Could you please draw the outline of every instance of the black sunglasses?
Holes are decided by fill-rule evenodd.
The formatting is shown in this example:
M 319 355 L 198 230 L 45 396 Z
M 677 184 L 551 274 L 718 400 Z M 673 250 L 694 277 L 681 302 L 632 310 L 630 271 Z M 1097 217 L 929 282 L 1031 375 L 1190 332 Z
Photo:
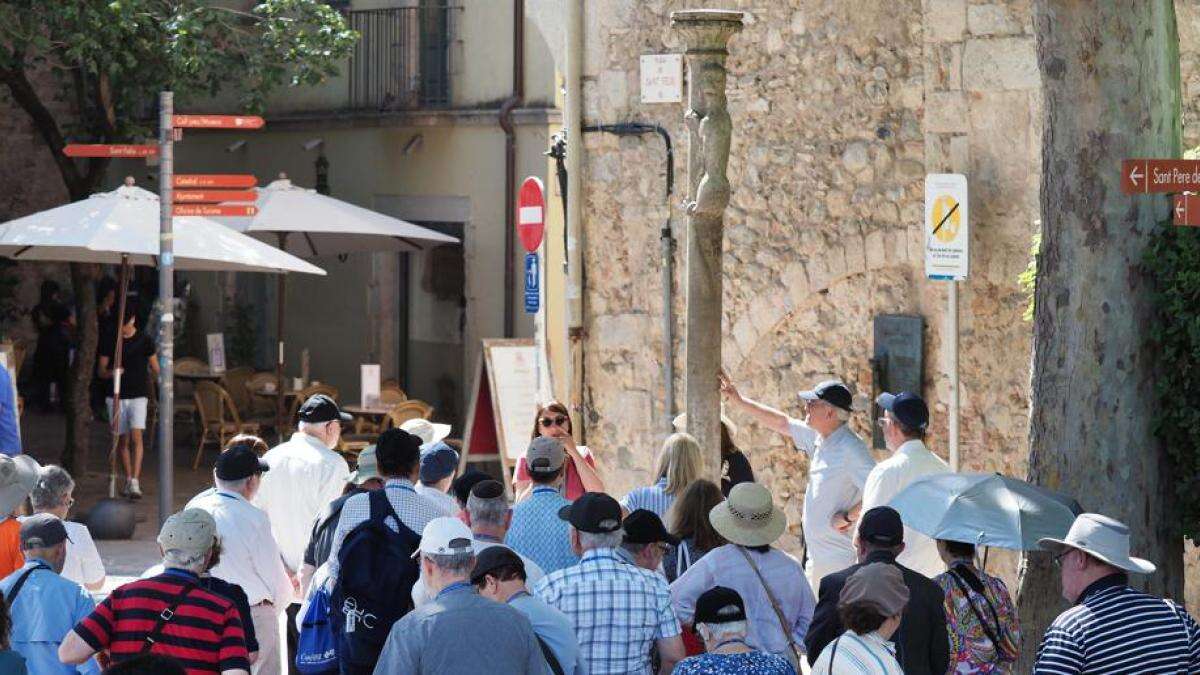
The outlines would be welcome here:
M 540 420 L 541 426 L 547 428 L 554 426 L 563 426 L 569 419 L 565 416 L 557 416 L 555 417 L 542 417 Z

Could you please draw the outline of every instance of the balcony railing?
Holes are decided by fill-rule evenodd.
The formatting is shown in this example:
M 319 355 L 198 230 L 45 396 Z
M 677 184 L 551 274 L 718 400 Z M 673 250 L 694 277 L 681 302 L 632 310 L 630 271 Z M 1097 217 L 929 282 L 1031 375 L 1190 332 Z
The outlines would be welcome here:
M 445 108 L 451 105 L 451 53 L 456 37 L 456 26 L 462 8 L 446 6 L 413 7 L 350 11 L 346 14 L 350 26 L 361 35 L 350 61 L 349 74 L 349 98 L 352 109 L 382 111 Z

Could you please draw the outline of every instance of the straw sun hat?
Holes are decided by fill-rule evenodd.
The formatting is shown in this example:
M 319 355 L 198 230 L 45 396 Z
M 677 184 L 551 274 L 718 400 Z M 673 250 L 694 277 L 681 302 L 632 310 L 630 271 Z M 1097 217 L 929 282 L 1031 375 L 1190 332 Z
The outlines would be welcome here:
M 736 484 L 731 490 L 727 499 L 716 506 L 709 512 L 709 520 L 718 533 L 731 543 L 749 547 L 770 545 L 781 536 L 787 525 L 787 516 L 774 505 L 770 491 L 765 486 L 751 482 Z

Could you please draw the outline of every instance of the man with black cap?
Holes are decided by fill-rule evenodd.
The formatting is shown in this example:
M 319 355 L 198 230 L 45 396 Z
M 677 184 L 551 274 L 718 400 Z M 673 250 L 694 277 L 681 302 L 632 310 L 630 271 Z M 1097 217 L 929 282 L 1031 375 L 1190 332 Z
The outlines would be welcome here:
M 520 556 L 507 547 L 494 546 L 477 553 L 475 567 L 471 575 L 471 581 L 481 596 L 509 605 L 523 614 L 529 619 L 552 671 L 559 675 L 569 675 L 586 673 L 586 666 L 579 656 L 579 646 L 570 620 L 565 614 L 528 592 L 525 563 Z
M 23 519 L 20 526 L 21 547 L 26 559 L 25 565 L 0 581 L 0 589 L 8 603 L 12 629 L 10 637 L 12 648 L 24 657 L 29 673 L 52 675 L 97 672 L 98 668 L 93 660 L 78 667 L 61 663 L 58 658 L 59 645 L 77 623 L 89 615 L 94 608 L 94 601 L 81 586 L 61 576 L 66 557 L 67 534 L 64 523 L 53 514 L 41 513 Z
M 711 673 L 753 673 L 757 675 L 791 675 L 795 672 L 790 663 L 781 656 L 754 649 L 747 641 L 748 619 L 742 597 L 735 589 L 719 586 L 715 586 L 697 597 L 693 622 L 704 644 L 706 653 L 685 659 L 677 665 L 673 675 L 705 675 Z
M 870 509 L 863 514 L 854 540 L 860 561 L 849 568 L 826 576 L 820 585 L 818 602 L 805 641 L 807 658 L 812 665 L 827 645 L 845 631 L 838 613 L 839 598 L 848 578 L 861 568 L 874 562 L 894 565 L 900 569 L 909 592 L 909 600 L 903 611 L 900 627 L 890 638 L 896 646 L 896 655 L 906 675 L 944 675 L 949 663 L 949 645 L 944 607 L 944 593 L 934 581 L 898 563 L 896 558 L 905 548 L 905 530 L 900 515 L 892 508 L 884 506 Z
M 685 654 L 680 625 L 672 609 L 669 591 L 664 577 L 630 564 L 616 552 L 622 541 L 622 508 L 615 499 L 604 493 L 589 492 L 561 510 L 559 516 L 570 524 L 569 539 L 574 550 L 581 558 L 578 564 L 549 574 L 533 587 L 533 593 L 564 613 L 572 620 L 583 657 L 593 675 L 651 675 L 651 648 L 656 646 L 662 664 L 661 672 L 668 673 Z
M 721 390 L 727 399 L 768 428 L 790 438 L 810 459 L 802 516 L 802 524 L 806 549 L 806 575 L 815 592 L 824 576 L 855 563 L 851 531 L 862 507 L 863 488 L 875 463 L 865 443 L 848 425 L 853 410 L 853 396 L 846 385 L 836 380 L 827 380 L 798 395 L 806 407 L 804 420 L 792 418 L 783 412 L 744 397 L 723 372 L 720 379 Z
M 624 518 L 622 525 L 624 535 L 620 552 L 631 563 L 641 568 L 659 573 L 665 553 L 679 543 L 679 539 L 668 533 L 660 518 L 652 511 L 645 509 L 637 509 Z
M 876 465 L 868 477 L 863 490 L 862 507 L 868 509 L 885 505 L 915 480 L 924 476 L 951 472 L 949 465 L 926 447 L 923 441 L 929 421 L 929 412 L 925 402 L 917 395 L 907 391 L 898 394 L 882 393 L 875 401 L 884 410 L 884 416 L 879 421 L 887 448 L 892 452 L 892 456 Z M 945 567 L 933 539 L 906 526 L 904 534 L 905 549 L 898 557 L 899 563 L 931 578 L 945 571 Z
M 279 673 L 281 663 L 286 655 L 281 653 L 278 637 L 280 615 L 291 602 L 294 595 L 293 579 L 286 570 L 266 512 L 251 504 L 261 484 L 263 475 L 271 467 L 255 453 L 253 439 L 234 441 L 217 457 L 214 470 L 215 491 L 207 491 L 192 499 L 186 507 L 207 511 L 215 521 L 222 548 L 220 562 L 210 570 L 211 575 L 241 587 L 250 603 L 255 635 L 259 643 L 259 657 L 252 667 L 252 673 Z

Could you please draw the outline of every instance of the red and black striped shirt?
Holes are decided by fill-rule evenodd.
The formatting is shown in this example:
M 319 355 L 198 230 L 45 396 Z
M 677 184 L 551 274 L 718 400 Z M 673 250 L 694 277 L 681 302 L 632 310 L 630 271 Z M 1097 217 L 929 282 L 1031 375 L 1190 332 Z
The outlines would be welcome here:
M 200 675 L 238 669 L 250 670 L 243 630 L 237 609 L 232 602 L 197 585 L 197 576 L 174 569 L 154 577 L 129 583 L 117 588 L 74 628 L 75 632 L 96 651 L 107 650 L 115 663 L 142 653 L 147 635 L 153 630 L 164 610 L 178 602 L 172 618 L 164 624 L 159 637 L 150 651 L 177 659 L 191 675 Z M 190 589 L 180 602 L 178 597 L 190 585 Z

